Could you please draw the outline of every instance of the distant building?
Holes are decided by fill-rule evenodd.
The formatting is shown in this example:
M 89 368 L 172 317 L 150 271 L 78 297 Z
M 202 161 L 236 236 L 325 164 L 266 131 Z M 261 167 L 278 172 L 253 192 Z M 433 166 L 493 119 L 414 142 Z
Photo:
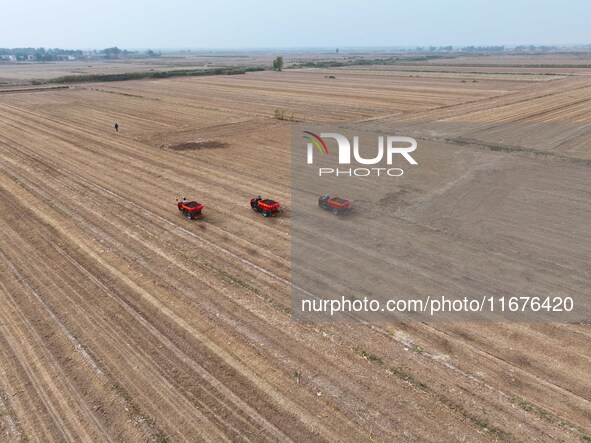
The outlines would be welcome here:
M 68 61 L 72 61 L 77 60 L 77 57 L 72 55 L 68 55 L 67 59 Z
M 27 60 L 30 61 L 35 61 L 36 59 L 37 58 L 33 55 L 29 54 L 28 56 L 27 54 Z

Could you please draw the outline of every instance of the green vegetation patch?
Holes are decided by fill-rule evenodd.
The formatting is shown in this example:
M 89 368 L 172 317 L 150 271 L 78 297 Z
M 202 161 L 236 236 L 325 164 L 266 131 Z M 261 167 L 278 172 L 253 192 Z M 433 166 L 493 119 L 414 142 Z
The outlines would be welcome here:
M 95 74 L 73 75 L 63 76 L 48 80 L 47 83 L 75 83 L 98 82 L 107 82 L 145 79 L 158 79 L 175 77 L 198 76 L 227 75 L 237 75 L 255 71 L 263 71 L 265 68 L 257 67 L 242 68 L 230 67 L 220 67 L 218 68 L 181 70 L 161 71 L 133 72 L 117 74 Z

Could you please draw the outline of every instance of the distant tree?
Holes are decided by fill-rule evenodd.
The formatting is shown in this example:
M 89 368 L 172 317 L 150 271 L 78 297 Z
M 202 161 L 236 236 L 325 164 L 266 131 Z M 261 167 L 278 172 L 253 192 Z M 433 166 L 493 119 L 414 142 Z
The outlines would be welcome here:
M 284 65 L 283 57 L 282 56 L 275 57 L 277 58 L 273 60 L 273 69 L 276 71 L 281 71 Z
M 108 48 L 101 50 L 101 53 L 105 54 L 108 58 L 113 57 L 119 55 L 122 51 L 117 47 L 110 47 L 112 48 Z
M 147 55 L 151 57 L 152 57 L 156 54 L 155 53 L 153 50 L 149 49 L 144 53 Z

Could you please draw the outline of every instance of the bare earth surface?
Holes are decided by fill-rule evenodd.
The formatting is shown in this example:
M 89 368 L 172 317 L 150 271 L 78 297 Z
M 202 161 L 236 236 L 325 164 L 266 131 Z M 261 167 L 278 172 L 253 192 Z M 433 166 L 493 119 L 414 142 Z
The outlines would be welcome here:
M 390 202 L 401 227 L 391 234 L 410 263 L 422 263 L 423 283 L 458 284 L 475 293 L 523 284 L 589 295 L 591 261 L 591 150 L 583 134 L 531 129 L 531 139 L 481 126 L 483 122 L 567 122 L 591 123 L 591 80 L 583 71 L 560 75 L 481 75 L 475 83 L 472 74 L 410 76 L 388 69 L 299 70 L 227 76 L 76 85 L 65 89 L 0 93 L 0 441 L 128 441 L 589 441 L 591 430 L 591 328 L 582 324 L 383 324 L 299 324 L 290 319 L 290 123 L 273 119 L 275 108 L 304 121 L 457 122 L 474 125 L 473 132 L 425 142 L 420 180 L 401 181 Z M 249 197 L 259 194 L 279 200 L 288 210 L 271 221 L 249 210 Z M 190 223 L 178 213 L 174 198 L 184 196 L 205 203 L 204 218 Z M 467 261 L 479 278 L 454 280 L 448 265 Z

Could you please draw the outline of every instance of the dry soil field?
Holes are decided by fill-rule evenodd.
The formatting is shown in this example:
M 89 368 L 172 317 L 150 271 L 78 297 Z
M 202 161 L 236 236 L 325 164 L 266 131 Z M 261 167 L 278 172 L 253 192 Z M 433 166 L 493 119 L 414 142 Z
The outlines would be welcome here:
M 422 273 L 421 285 L 459 285 L 476 294 L 506 285 L 507 289 L 528 283 L 536 287 L 589 295 L 591 260 L 591 152 L 584 129 L 591 121 L 591 78 L 585 68 L 561 75 L 513 75 L 451 73 L 406 75 L 389 67 L 252 73 L 247 75 L 86 84 L 58 90 L 0 93 L 0 441 L 45 441 L 154 441 L 589 441 L 591 437 L 591 328 L 583 324 L 299 324 L 290 319 L 290 123 L 272 118 L 276 108 L 304 121 L 360 121 L 412 125 L 461 122 L 473 131 L 430 140 L 417 153 L 422 169 L 415 180 L 401 181 L 391 208 L 400 225 L 391 237 L 405 251 L 403 259 Z M 249 210 L 248 199 L 257 194 L 273 196 L 288 208 L 282 216 L 269 220 Z M 205 218 L 192 222 L 182 218 L 174 202 L 182 195 L 205 202 Z M 505 122 L 544 123 L 528 129 L 532 139 L 497 129 Z M 203 140 L 219 142 L 216 149 L 175 150 L 175 145 Z M 554 133 L 550 123 L 578 122 L 577 132 Z M 452 270 L 459 263 L 468 263 L 461 275 Z M 413 286 L 400 271 L 401 285 Z

